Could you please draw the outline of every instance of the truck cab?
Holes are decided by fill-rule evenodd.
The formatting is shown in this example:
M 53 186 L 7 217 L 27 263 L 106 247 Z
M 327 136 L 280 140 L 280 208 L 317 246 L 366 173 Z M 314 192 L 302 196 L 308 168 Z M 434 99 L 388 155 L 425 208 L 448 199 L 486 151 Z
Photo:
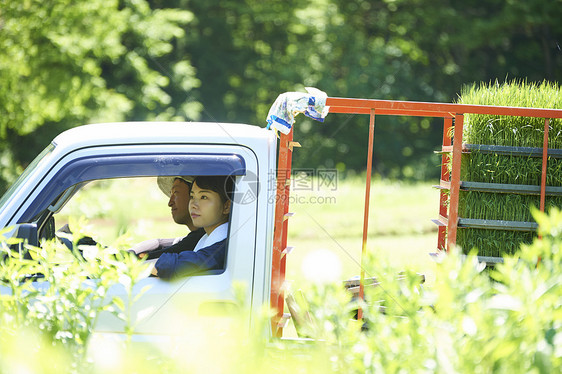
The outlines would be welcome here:
M 242 287 L 245 305 L 251 312 L 246 321 L 249 328 L 252 322 L 251 316 L 269 302 L 272 257 L 277 141 L 274 133 L 259 127 L 241 124 L 181 122 L 130 122 L 98 124 L 77 127 L 60 134 L 33 162 L 0 200 L 0 227 L 12 227 L 7 236 L 23 237 L 31 244 L 40 245 L 42 238 L 51 239 L 55 235 L 57 214 L 82 188 L 93 181 L 142 177 L 190 175 L 229 175 L 235 178 L 234 197 L 230 216 L 225 269 L 168 281 L 153 277 L 144 278 L 135 287 L 147 290 L 134 305 L 133 313 L 143 313 L 147 317 L 134 329 L 138 337 L 174 333 L 177 326 L 172 322 L 179 309 L 184 317 L 204 316 L 211 310 L 232 310 L 237 304 L 235 287 Z M 123 324 L 108 315 L 100 319 L 96 331 L 106 333 L 122 333 Z M 117 294 L 125 294 L 125 288 L 117 286 L 111 291 Z M 176 225 L 170 217 L 170 225 Z

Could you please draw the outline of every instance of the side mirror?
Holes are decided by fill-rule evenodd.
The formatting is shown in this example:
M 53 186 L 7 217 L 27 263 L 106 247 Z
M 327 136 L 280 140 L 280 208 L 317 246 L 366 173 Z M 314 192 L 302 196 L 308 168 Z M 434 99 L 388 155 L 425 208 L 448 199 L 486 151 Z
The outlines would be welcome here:
M 38 246 L 38 229 L 36 223 L 25 223 L 17 226 L 15 234 L 15 237 L 23 240 L 23 243 L 15 244 L 12 249 L 15 250 L 17 249 L 20 254 L 25 258 L 30 258 L 29 254 L 25 249 L 23 244 L 26 243 L 33 246 Z

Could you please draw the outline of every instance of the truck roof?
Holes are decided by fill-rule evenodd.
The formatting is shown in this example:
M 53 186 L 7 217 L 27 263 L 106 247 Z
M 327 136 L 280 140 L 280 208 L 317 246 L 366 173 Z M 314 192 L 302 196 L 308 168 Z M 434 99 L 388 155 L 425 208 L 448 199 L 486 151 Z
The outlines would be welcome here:
M 116 122 L 80 126 L 67 130 L 56 137 L 53 142 L 57 147 L 64 148 L 68 147 L 77 148 L 92 146 L 123 144 L 166 143 L 179 143 L 188 141 L 190 143 L 205 143 L 238 144 L 251 146 L 257 142 L 264 142 L 274 136 L 273 132 L 257 126 L 242 124 L 210 122 Z

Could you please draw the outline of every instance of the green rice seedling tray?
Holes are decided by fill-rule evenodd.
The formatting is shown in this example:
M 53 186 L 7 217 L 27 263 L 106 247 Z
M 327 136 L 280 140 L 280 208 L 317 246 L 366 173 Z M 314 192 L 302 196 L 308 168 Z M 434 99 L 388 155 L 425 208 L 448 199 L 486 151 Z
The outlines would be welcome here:
M 519 194 L 532 195 L 540 195 L 540 186 L 534 185 L 507 184 L 497 183 L 469 182 L 465 181 L 461 181 L 460 186 L 461 190 L 466 191 L 491 192 L 494 193 Z M 545 186 L 546 196 L 562 196 L 562 187 Z

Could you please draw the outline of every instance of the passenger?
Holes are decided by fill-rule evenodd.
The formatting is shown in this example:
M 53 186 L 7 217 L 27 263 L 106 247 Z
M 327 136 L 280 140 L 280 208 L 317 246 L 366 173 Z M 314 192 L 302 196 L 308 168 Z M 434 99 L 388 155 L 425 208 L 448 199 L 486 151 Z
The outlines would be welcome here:
M 187 226 L 191 232 L 185 238 L 157 239 L 151 239 L 141 242 L 130 249 L 141 258 L 145 258 L 149 260 L 155 259 L 159 257 L 164 253 L 177 253 L 187 250 L 193 250 L 201 237 L 205 234 L 204 230 L 194 226 L 189 212 L 189 203 L 192 184 L 195 177 L 191 176 L 178 176 L 174 177 L 160 176 L 157 180 L 158 185 L 165 195 L 169 197 L 168 205 L 171 209 L 172 218 L 176 223 Z
M 228 222 L 231 210 L 231 201 L 233 189 L 233 177 L 219 176 L 198 176 L 194 181 L 191 189 L 189 205 L 189 210 L 193 225 L 204 229 L 205 233 L 200 239 L 193 250 L 187 250 L 177 253 L 166 252 L 161 255 L 155 265 L 152 274 L 166 279 L 189 275 L 207 270 L 224 269 L 226 254 L 226 241 L 228 233 Z

